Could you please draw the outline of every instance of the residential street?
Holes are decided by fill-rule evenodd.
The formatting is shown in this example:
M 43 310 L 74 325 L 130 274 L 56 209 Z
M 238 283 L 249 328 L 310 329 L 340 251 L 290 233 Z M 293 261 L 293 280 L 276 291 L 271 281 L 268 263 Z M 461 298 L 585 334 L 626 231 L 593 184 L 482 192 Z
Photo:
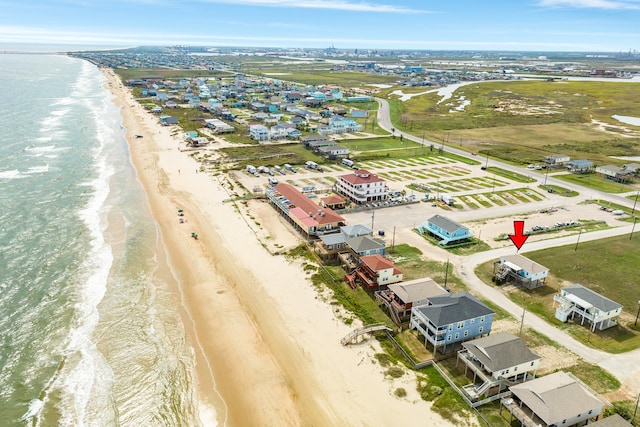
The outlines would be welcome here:
M 416 213 L 425 211 L 421 205 L 409 205 L 388 210 L 393 212 L 376 212 L 374 219 L 371 212 L 362 212 L 357 214 L 363 224 L 373 223 L 377 224 L 375 229 L 384 228 L 388 232 L 392 229 L 406 241 L 422 250 L 426 256 L 440 261 L 448 259 L 454 264 L 457 273 L 474 293 L 493 302 L 506 310 L 517 319 L 521 318 L 523 309 L 511 301 L 498 289 L 485 284 L 474 273 L 475 268 L 479 265 L 504 255 L 516 252 L 515 247 L 509 246 L 479 253 L 466 257 L 451 255 L 444 250 L 431 245 L 411 230 L 416 225 L 424 221 L 428 218 Z M 640 392 L 640 349 L 623 354 L 610 354 L 588 347 L 572 338 L 569 334 L 556 328 L 532 313 L 525 313 L 524 324 L 547 336 L 591 363 L 597 364 L 617 377 L 632 394 Z M 455 220 L 466 220 L 508 216 L 522 214 L 532 210 L 530 205 L 517 204 L 512 206 L 446 214 Z M 596 198 L 610 200 L 621 205 L 632 207 L 633 202 L 622 195 L 611 194 L 581 187 L 549 176 L 547 183 L 578 191 L 581 196 L 570 201 L 571 205 L 583 200 Z M 521 254 L 532 251 L 576 243 L 576 235 L 543 240 L 529 241 L 522 247 Z M 594 240 L 631 233 L 633 225 L 625 225 L 617 227 L 581 234 L 580 241 Z M 389 112 L 389 104 L 385 99 L 376 98 L 380 106 L 378 112 L 378 124 L 390 132 L 392 127 Z M 395 134 L 419 143 L 440 145 L 443 143 L 426 140 L 407 133 L 395 130 Z M 523 169 L 491 159 L 491 165 L 521 174 Z M 552 198 L 534 205 L 536 210 L 560 205 L 558 199 Z M 470 158 L 469 153 L 445 145 L 445 151 Z M 637 301 L 623 301 L 626 310 L 636 311 Z

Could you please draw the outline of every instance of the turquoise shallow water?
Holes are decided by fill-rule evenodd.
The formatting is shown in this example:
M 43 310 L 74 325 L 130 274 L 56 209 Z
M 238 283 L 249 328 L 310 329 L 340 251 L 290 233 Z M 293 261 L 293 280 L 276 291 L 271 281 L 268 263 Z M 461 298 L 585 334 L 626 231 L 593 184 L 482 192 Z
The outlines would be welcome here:
M 153 277 L 158 265 L 158 234 L 128 156 L 120 115 L 103 84 L 105 79 L 95 66 L 79 60 L 53 55 L 0 55 L 0 268 L 0 426 L 23 425 L 105 426 L 110 425 L 198 425 L 193 380 L 194 355 L 175 307 L 178 303 L 170 285 Z

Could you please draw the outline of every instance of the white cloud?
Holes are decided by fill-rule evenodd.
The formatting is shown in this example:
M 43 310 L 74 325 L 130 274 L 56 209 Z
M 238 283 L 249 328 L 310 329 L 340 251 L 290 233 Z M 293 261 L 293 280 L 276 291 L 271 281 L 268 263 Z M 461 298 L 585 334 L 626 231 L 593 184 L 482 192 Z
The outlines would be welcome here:
M 640 9 L 640 3 L 635 0 L 539 0 L 538 4 L 543 7 L 564 8 L 562 7 L 575 8 L 608 9 L 609 10 L 619 10 Z
M 413 9 L 401 6 L 368 3 L 364 2 L 353 2 L 346 0 L 200 0 L 209 3 L 214 3 L 256 6 L 291 8 L 324 9 L 361 12 L 396 13 L 427 13 L 427 11 Z
M 187 34 L 183 33 L 169 34 L 165 33 L 112 31 L 108 32 L 68 31 L 51 29 L 0 25 L 0 44 L 8 42 L 15 43 L 49 43 L 72 44 L 90 44 L 131 46 L 138 45 L 169 45 L 180 44 L 214 46 L 222 46 L 305 47 L 325 47 L 335 42 L 335 38 L 325 37 L 312 38 L 268 36 L 240 36 L 217 34 Z M 605 51 L 616 51 L 609 46 L 566 42 L 506 42 L 502 40 L 496 41 L 470 41 L 398 39 L 364 39 L 349 38 L 340 40 L 340 47 L 384 48 L 399 49 L 467 49 L 490 50 L 502 49 L 511 50 Z

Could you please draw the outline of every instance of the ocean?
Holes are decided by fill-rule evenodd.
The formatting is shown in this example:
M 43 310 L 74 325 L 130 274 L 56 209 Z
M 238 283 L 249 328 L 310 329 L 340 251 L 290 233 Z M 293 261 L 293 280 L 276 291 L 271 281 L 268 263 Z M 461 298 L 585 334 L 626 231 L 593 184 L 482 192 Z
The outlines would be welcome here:
M 176 308 L 180 303 L 174 284 L 161 281 L 156 273 L 162 261 L 159 234 L 130 161 L 121 119 L 99 69 L 90 63 L 60 55 L 33 55 L 0 54 L 0 426 L 202 426 L 198 416 L 193 349 Z

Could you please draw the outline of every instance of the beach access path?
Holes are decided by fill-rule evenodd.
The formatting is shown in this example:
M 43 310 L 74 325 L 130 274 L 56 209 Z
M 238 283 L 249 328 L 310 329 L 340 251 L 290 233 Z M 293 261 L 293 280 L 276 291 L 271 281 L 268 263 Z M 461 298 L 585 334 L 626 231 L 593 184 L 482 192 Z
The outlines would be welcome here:
M 166 258 L 166 265 L 159 268 L 159 275 L 164 274 L 169 283 L 176 282 L 176 300 L 196 356 L 199 410 L 203 425 L 237 426 L 254 425 L 296 426 L 413 425 L 454 426 L 430 410 L 431 404 L 422 400 L 416 391 L 413 373 L 393 381 L 383 375 L 383 368 L 376 361 L 377 343 L 373 341 L 345 348 L 339 342 L 356 325 L 347 325 L 336 315 L 336 308 L 321 296 L 311 283 L 300 261 L 272 255 L 262 246 L 235 205 L 222 202 L 229 197 L 226 180 L 199 171 L 199 165 L 185 152 L 178 151 L 179 142 L 169 128 L 160 126 L 157 119 L 140 106 L 111 70 L 103 69 L 116 102 L 121 108 L 132 160 L 161 234 L 161 261 Z M 392 394 L 397 387 L 403 387 L 408 395 L 398 399 Z M 177 215 L 177 209 L 182 209 L 187 222 L 181 223 Z M 192 231 L 198 234 L 198 240 L 191 237 Z

